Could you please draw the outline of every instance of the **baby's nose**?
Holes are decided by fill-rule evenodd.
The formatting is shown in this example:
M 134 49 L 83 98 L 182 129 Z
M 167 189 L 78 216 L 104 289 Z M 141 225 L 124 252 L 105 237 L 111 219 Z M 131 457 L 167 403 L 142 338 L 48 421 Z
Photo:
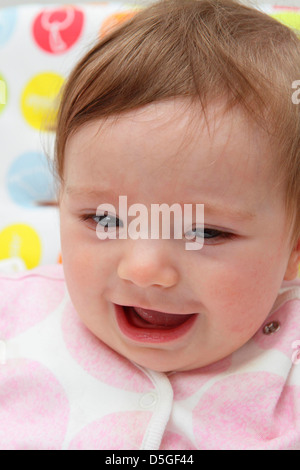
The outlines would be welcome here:
M 130 240 L 130 246 L 122 257 L 119 263 L 117 272 L 119 277 L 124 280 L 129 281 L 140 287 L 148 287 L 152 286 L 171 287 L 177 284 L 179 277 L 178 269 L 175 267 L 174 258 L 165 250 L 165 246 L 162 240 Z

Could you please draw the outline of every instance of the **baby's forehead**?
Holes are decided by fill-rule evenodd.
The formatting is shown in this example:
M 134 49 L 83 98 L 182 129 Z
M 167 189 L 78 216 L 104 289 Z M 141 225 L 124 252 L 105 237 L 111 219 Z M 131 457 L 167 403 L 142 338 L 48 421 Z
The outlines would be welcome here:
M 263 131 L 242 108 L 237 106 L 230 110 L 226 110 L 226 103 L 222 100 L 215 101 L 209 104 L 203 109 L 199 101 L 181 97 L 174 99 L 170 99 L 160 102 L 156 102 L 115 115 L 109 115 L 87 123 L 79 128 L 75 133 L 84 137 L 97 139 L 108 135 L 112 133 L 124 137 L 129 134 L 137 139 L 141 137 L 150 138 L 163 136 L 164 140 L 170 139 L 174 141 L 174 135 L 184 137 L 191 143 L 200 136 L 206 135 L 214 142 L 217 133 L 231 138 L 238 139 L 242 135 L 244 139 L 255 137 L 269 141 L 268 137 Z
M 213 103 L 207 107 L 205 116 L 199 103 L 192 103 L 187 100 L 177 99 L 152 104 L 124 113 L 88 123 L 80 129 L 69 142 L 70 169 L 75 171 L 74 163 L 83 165 L 80 175 L 91 165 L 100 165 L 103 173 L 116 179 L 121 171 L 123 172 L 122 180 L 127 181 L 136 174 L 136 180 L 143 181 L 151 175 L 167 183 L 176 180 L 177 188 L 196 188 L 200 185 L 208 190 L 220 190 L 221 185 L 224 192 L 229 190 L 234 181 L 237 193 L 243 191 L 245 182 L 254 185 L 264 181 L 267 186 L 272 178 L 269 168 L 272 156 L 268 139 L 256 125 L 238 108 L 226 113 L 224 103 Z
M 141 158 L 155 159 L 156 152 L 161 160 L 163 151 L 166 158 L 170 155 L 170 167 L 187 159 L 191 152 L 196 155 L 195 149 L 198 149 L 198 156 L 203 158 L 205 154 L 208 165 L 212 164 L 219 158 L 231 160 L 238 148 L 240 153 L 235 157 L 235 165 L 244 164 L 249 153 L 254 147 L 256 151 L 252 156 L 251 163 L 261 165 L 272 165 L 272 152 L 269 137 L 262 128 L 245 113 L 243 109 L 236 107 L 228 111 L 225 102 L 219 101 L 209 103 L 204 110 L 199 102 L 184 98 L 176 98 L 176 99 L 153 103 L 118 115 L 109 116 L 87 124 L 78 131 L 82 138 L 82 142 L 95 143 L 95 146 L 111 141 L 113 147 L 122 146 L 124 150 L 124 159 L 130 153 L 126 151 L 133 147 L 136 153 L 140 153 Z M 257 158 L 253 157 L 257 154 Z
M 222 101 L 211 103 L 203 110 L 200 104 L 189 99 L 177 98 L 160 102 L 156 102 L 139 108 L 115 115 L 97 119 L 87 123 L 76 131 L 67 142 L 65 157 L 67 166 L 70 153 L 74 164 L 74 154 L 79 154 L 79 160 L 84 157 L 87 164 L 87 155 L 91 160 L 98 159 L 105 151 L 110 154 L 110 165 L 121 158 L 124 165 L 142 166 L 148 160 L 151 164 L 152 170 L 156 162 L 159 167 L 165 167 L 169 173 L 184 166 L 186 171 L 194 166 L 194 170 L 202 171 L 202 166 L 214 166 L 216 172 L 227 167 L 226 171 L 247 170 L 254 168 L 255 173 L 261 175 L 265 173 L 268 180 L 274 168 L 273 156 L 269 138 L 264 131 L 239 108 L 235 107 L 231 111 L 226 110 L 226 104 Z

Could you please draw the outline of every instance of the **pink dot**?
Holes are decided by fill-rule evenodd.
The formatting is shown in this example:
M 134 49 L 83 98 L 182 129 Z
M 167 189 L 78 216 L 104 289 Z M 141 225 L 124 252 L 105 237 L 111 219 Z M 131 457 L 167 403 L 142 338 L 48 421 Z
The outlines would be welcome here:
M 226 370 L 230 367 L 231 363 L 231 356 L 229 356 L 215 363 L 205 367 L 189 371 L 183 372 L 173 373 L 169 375 L 169 379 L 171 383 L 174 393 L 174 400 L 180 400 L 184 399 L 194 394 L 198 390 L 209 380 L 216 375 Z
M 70 444 L 69 450 L 136 450 L 140 448 L 142 443 L 145 432 L 152 414 L 145 411 L 138 411 L 136 412 L 120 412 L 107 415 L 101 419 L 93 422 L 84 427 L 73 439 Z
M 264 323 L 267 324 L 277 320 L 280 324 L 280 329 L 274 333 L 269 335 L 263 334 L 263 327 L 256 333 L 253 339 L 262 349 L 268 349 L 272 348 L 277 349 L 291 358 L 293 353 L 292 344 L 295 340 L 300 340 L 299 327 L 299 307 L 298 309 L 299 300 L 294 299 L 287 302 L 276 312 L 271 315 Z
M 286 386 L 282 377 L 265 372 L 251 372 L 227 377 L 214 384 L 202 397 L 193 411 L 193 426 L 197 447 L 202 450 L 233 450 L 260 449 L 265 450 L 290 448 L 299 437 L 300 416 L 296 409 L 300 398 L 300 388 L 293 386 Z
M 196 450 L 195 446 L 189 441 L 189 439 L 176 433 L 168 431 L 166 431 L 163 437 L 160 448 L 162 450 Z
M 69 404 L 63 388 L 51 372 L 39 363 L 23 359 L 9 361 L 4 365 L 0 366 L 0 381 L 1 385 L 0 392 L 0 423 L 0 450 L 60 450 L 66 433 L 69 414 Z
M 63 281 L 58 278 L 51 278 L 37 274 L 34 270 L 29 274 L 23 276 L 19 275 L 15 277 L 0 277 L 0 329 L 1 335 L 0 339 L 9 339 L 25 331 L 31 327 L 42 321 L 58 307 L 62 301 L 65 294 L 65 285 Z
M 67 305 L 63 314 L 62 325 L 63 336 L 67 347 L 72 356 L 82 368 L 94 377 L 112 386 L 123 389 L 136 392 L 144 392 L 154 388 L 152 383 L 149 378 L 129 361 L 107 346 L 85 327 L 70 301 Z

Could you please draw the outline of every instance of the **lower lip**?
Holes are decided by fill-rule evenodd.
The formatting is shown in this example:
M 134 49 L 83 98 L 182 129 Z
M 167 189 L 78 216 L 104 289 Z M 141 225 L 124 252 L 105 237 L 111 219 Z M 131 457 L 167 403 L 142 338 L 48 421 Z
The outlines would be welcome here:
M 197 313 L 191 317 L 184 323 L 176 327 L 167 329 L 151 328 L 150 329 L 137 327 L 131 324 L 128 319 L 126 315 L 125 311 L 123 307 L 115 304 L 115 310 L 117 322 L 120 330 L 123 335 L 131 340 L 135 342 L 144 343 L 164 343 L 174 341 L 180 339 L 186 335 L 192 328 L 197 318 Z

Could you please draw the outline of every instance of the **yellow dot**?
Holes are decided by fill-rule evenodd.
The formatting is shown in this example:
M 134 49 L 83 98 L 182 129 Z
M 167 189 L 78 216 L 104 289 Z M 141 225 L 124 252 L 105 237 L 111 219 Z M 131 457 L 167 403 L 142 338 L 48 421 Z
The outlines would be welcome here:
M 41 257 L 41 241 L 36 231 L 28 225 L 22 224 L 14 224 L 7 227 L 0 232 L 0 259 L 5 259 L 16 256 L 22 258 L 27 268 L 31 269 L 39 265 Z
M 7 102 L 7 86 L 6 82 L 1 74 L 0 75 L 0 114 L 3 110 Z
M 63 77 L 54 73 L 48 72 L 37 75 L 30 80 L 23 91 L 21 99 L 21 106 L 24 117 L 29 124 L 36 129 L 45 131 L 53 130 L 55 126 L 55 122 L 59 103 L 59 92 L 64 81 Z

